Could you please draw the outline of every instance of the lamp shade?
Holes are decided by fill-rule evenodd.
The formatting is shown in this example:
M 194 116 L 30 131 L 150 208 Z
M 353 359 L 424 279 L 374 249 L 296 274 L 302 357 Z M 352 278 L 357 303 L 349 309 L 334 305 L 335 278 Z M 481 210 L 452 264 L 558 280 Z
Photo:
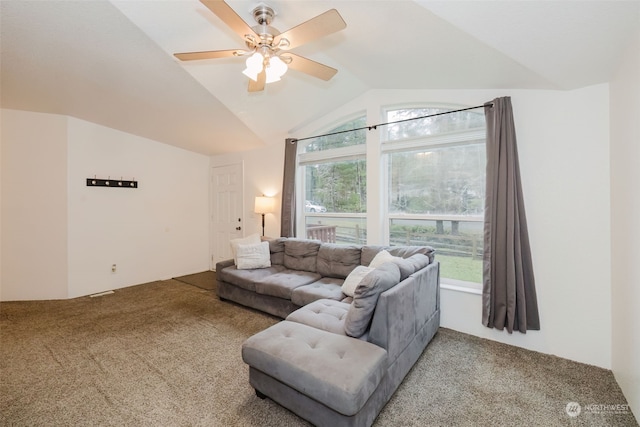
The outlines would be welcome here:
M 270 213 L 274 211 L 275 203 L 275 199 L 271 197 L 263 196 L 259 196 L 255 198 L 255 205 L 254 212 L 262 214 L 266 213 Z
M 257 81 L 257 76 L 263 69 L 263 63 L 264 59 L 263 55 L 257 52 L 252 55 L 246 60 L 246 64 L 247 68 L 243 72 L 245 75 L 255 81 Z
M 285 74 L 288 68 L 286 64 L 278 57 L 274 56 L 269 59 L 269 62 L 266 68 L 266 83 L 271 83 L 280 80 L 281 76 Z

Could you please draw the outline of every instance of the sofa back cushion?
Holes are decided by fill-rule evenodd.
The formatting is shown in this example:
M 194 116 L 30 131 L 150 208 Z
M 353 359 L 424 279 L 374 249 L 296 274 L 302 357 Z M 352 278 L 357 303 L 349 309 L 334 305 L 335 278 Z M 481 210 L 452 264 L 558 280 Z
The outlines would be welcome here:
M 345 320 L 345 331 L 347 335 L 358 338 L 363 335 L 367 330 L 371 321 L 380 294 L 386 291 L 399 283 L 400 277 L 400 272 L 398 266 L 392 262 L 387 262 L 367 274 L 357 287 L 355 291 L 353 299 Z
M 388 250 L 391 255 L 404 258 L 408 258 L 415 254 L 421 254 L 426 255 L 429 259 L 430 263 L 434 261 L 435 253 L 436 250 L 432 247 L 428 246 L 391 246 Z
M 360 258 L 361 250 L 360 246 L 352 245 L 344 245 L 328 243 L 322 243 L 318 252 L 317 265 L 317 272 L 325 277 L 331 277 L 345 279 L 356 267 L 360 265 Z
M 387 250 L 392 255 L 397 257 L 408 258 L 413 255 L 418 253 L 426 255 L 429 259 L 430 263 L 434 261 L 435 253 L 435 248 L 428 246 L 393 246 L 371 245 L 366 245 L 362 247 L 361 256 L 361 264 L 367 267 L 378 253 L 383 250 Z
M 279 238 L 269 240 L 269 247 L 271 259 L 271 265 L 284 265 L 284 254 L 285 248 L 284 244 L 287 238 L 281 237 Z
M 284 266 L 289 269 L 317 273 L 317 256 L 321 245 L 320 241 L 301 239 L 295 239 L 289 238 L 284 241 Z
M 412 264 L 414 271 L 417 271 L 425 267 L 431 263 L 431 262 L 428 256 L 420 253 L 416 253 L 407 258 L 403 258 L 403 260 L 408 262 Z

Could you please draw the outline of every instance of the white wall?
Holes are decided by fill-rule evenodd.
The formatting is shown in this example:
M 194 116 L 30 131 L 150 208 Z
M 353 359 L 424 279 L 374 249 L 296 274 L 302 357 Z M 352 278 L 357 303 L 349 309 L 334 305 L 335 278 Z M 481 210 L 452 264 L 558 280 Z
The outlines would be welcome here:
M 541 321 L 541 331 L 530 331 L 526 334 L 502 332 L 488 329 L 481 325 L 481 301 L 479 295 L 449 290 L 442 290 L 442 326 L 503 342 L 607 368 L 611 368 L 611 284 L 610 271 L 609 94 L 608 85 L 603 84 L 574 91 L 527 91 L 523 90 L 459 91 L 372 91 L 296 132 L 295 137 L 314 135 L 320 130 L 357 111 L 368 111 L 368 124 L 382 123 L 379 106 L 407 103 L 430 103 L 475 106 L 500 96 L 511 96 L 516 124 L 522 177 L 535 272 Z M 249 167 L 245 164 L 245 177 L 248 183 L 259 183 L 281 188 L 281 173 L 271 174 L 263 167 Z M 254 165 L 257 158 L 277 160 L 283 147 L 279 145 L 271 149 L 279 155 L 269 156 L 268 149 L 242 155 Z M 369 205 L 377 205 L 379 201 L 370 195 Z M 381 227 L 381 224 L 368 224 L 368 228 Z
M 1 167 L 2 181 L 2 272 L 0 284 L 2 300 L 35 299 L 58 299 L 67 297 L 67 202 L 66 181 L 67 161 L 66 157 L 67 131 L 67 119 L 61 116 L 2 109 L 2 163 Z
M 209 157 L 69 117 L 9 110 L 2 110 L 2 283 L 2 301 L 70 298 L 206 270 L 209 266 L 208 205 Z M 139 180 L 139 189 L 86 188 L 85 179 L 94 176 Z M 111 266 L 117 263 L 117 273 L 111 273 Z
M 638 162 L 640 158 L 640 31 L 628 46 L 627 52 L 611 84 L 611 167 L 612 277 L 612 370 L 630 405 L 637 418 L 640 414 L 640 334 L 637 329 L 640 324 L 640 248 L 637 243 L 640 239 L 640 171 Z
M 203 271 L 209 269 L 208 177 L 209 158 L 205 156 L 70 117 L 69 122 L 69 164 L 68 181 L 69 205 L 69 296 L 73 297 Z M 138 181 L 138 189 L 86 187 L 86 178 L 95 176 L 99 178 L 134 179 Z M 111 264 L 117 264 L 117 273 L 111 273 Z
M 482 327 L 480 296 L 446 290 L 442 292 L 443 326 L 491 339 L 606 368 L 611 368 L 611 315 L 609 182 L 608 85 L 601 85 L 568 92 L 530 91 L 511 91 L 515 119 L 526 212 L 531 242 L 542 330 L 511 334 Z

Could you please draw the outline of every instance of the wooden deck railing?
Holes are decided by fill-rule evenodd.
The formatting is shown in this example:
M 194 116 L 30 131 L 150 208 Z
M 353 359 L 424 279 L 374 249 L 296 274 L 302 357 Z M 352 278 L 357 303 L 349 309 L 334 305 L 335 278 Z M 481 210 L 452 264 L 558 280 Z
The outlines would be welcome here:
M 323 242 L 332 243 L 336 243 L 336 226 L 326 225 L 311 225 L 307 227 L 307 238 L 310 239 L 319 240 Z

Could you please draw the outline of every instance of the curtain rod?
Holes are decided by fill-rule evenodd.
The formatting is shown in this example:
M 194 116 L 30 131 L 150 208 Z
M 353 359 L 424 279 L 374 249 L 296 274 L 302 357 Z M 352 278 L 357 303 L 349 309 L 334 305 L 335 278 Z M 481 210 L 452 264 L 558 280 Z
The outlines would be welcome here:
M 427 118 L 470 110 L 487 107 L 491 107 L 494 105 L 491 103 L 487 103 L 487 104 L 471 107 L 443 112 L 428 115 L 412 118 L 404 119 L 396 121 L 384 123 L 380 123 L 375 125 L 366 126 L 358 128 L 340 131 L 324 134 L 302 138 L 298 139 L 294 138 L 289 141 L 293 144 L 300 141 L 334 135 L 361 130 L 375 130 L 379 126 L 383 126 L 415 120 Z

